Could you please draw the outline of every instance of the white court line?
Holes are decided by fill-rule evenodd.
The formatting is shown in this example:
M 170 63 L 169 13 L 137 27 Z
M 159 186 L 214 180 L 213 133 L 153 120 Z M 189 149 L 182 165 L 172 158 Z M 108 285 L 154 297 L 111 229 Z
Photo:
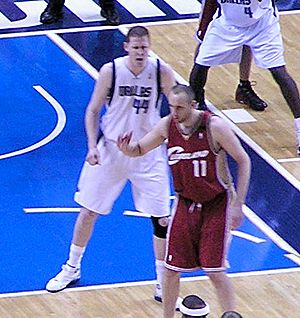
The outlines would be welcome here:
M 300 158 L 289 158 L 285 159 L 278 159 L 276 160 L 280 163 L 286 163 L 299 162 L 300 160 Z
M 27 153 L 34 150 L 39 148 L 47 144 L 57 137 L 61 132 L 64 128 L 66 123 L 66 115 L 62 107 L 44 88 L 40 86 L 33 86 L 33 88 L 43 96 L 50 104 L 53 107 L 57 114 L 57 122 L 55 127 L 53 131 L 47 136 L 38 142 L 32 145 L 22 149 L 1 155 L 0 156 L 0 160 Z
M 244 205 L 243 208 L 243 212 L 248 219 L 254 224 L 264 233 L 281 249 L 289 253 L 297 256 L 300 257 L 300 254 L 292 247 L 286 242 L 268 225 L 260 218 L 256 215 L 254 211 L 253 211 L 248 207 Z
M 147 280 L 149 281 L 130 282 L 99 285 L 80 287 L 67 288 L 59 293 L 81 292 L 86 291 L 100 290 L 118 288 L 133 287 L 138 286 L 155 285 L 157 280 Z M 283 269 L 270 270 L 234 273 L 229 273 L 228 276 L 232 278 L 246 277 L 259 276 L 270 275 L 291 273 L 300 272 L 300 268 L 287 268 Z M 30 296 L 43 295 L 47 294 L 50 295 L 50 293 L 45 290 L 38 290 L 34 291 L 20 292 L 10 293 L 6 293 L 0 294 L 0 299 L 5 298 L 12 298 Z M 197 281 L 208 280 L 208 278 L 205 274 L 204 276 L 184 277 L 180 278 L 180 282 L 190 282 Z
M 258 244 L 266 242 L 266 240 L 246 233 L 241 231 L 235 230 L 231 230 L 231 234 L 237 237 L 239 237 Z
M 300 266 L 300 257 L 299 255 L 289 254 L 285 254 L 285 257 L 289 258 L 290 260 L 294 262 Z
M 61 37 L 56 34 L 50 33 L 52 34 L 48 34 L 48 37 L 60 48 L 69 56 L 84 70 L 95 80 L 98 78 L 98 71 L 81 55 L 71 46 Z
M 80 210 L 80 208 L 62 207 L 54 207 L 52 208 L 25 208 L 23 209 L 25 213 L 51 213 L 53 212 L 60 213 L 71 212 L 69 213 L 79 212 Z
M 0 38 L 12 38 L 19 37 L 36 36 L 53 34 L 70 33 L 83 32 L 87 32 L 117 29 L 119 26 L 105 26 L 93 26 L 81 27 L 62 29 L 47 30 L 29 31 L 17 32 L 2 34 L 0 34 Z M 125 24 L 120 25 L 129 28 L 137 25 L 141 25 L 146 27 L 151 26 L 168 25 L 173 24 L 192 23 L 196 23 L 199 21 L 198 18 L 192 18 L 188 19 L 182 19 L 162 21 L 142 22 L 133 23 Z M 295 15 L 300 14 L 300 10 L 292 10 L 288 11 L 280 11 L 278 15 Z

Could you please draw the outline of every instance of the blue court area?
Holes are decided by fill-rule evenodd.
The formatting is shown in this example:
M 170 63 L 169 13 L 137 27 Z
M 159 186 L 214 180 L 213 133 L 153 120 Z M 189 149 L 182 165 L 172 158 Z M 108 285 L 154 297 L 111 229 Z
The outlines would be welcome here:
M 83 123 L 84 112 L 94 85 L 94 80 L 46 36 L 34 36 L 0 40 L 0 83 L 1 111 L 0 122 L 1 132 L 0 155 L 0 227 L 3 238 L 0 242 L 0 293 L 39 290 L 43 289 L 47 280 L 59 271 L 61 265 L 67 258 L 76 213 L 51 212 L 25 213 L 25 208 L 76 208 L 73 197 L 80 171 L 86 152 L 86 142 Z M 99 219 L 82 263 L 82 277 L 79 286 L 150 280 L 154 279 L 151 224 L 148 218 L 123 215 L 123 211 L 134 209 L 128 184 L 110 215 Z M 299 215 L 299 191 L 254 151 L 249 146 L 245 146 L 252 159 L 253 170 L 247 205 L 292 248 L 300 252 Z M 230 273 L 300 267 L 286 256 L 287 251 L 277 246 L 272 239 L 247 219 L 239 231 L 250 236 L 234 236 L 229 257 Z M 122 53 L 119 43 L 123 41 L 123 35 L 117 30 L 66 34 L 61 36 L 96 68 Z M 109 38 L 114 39 L 113 43 L 106 45 Z

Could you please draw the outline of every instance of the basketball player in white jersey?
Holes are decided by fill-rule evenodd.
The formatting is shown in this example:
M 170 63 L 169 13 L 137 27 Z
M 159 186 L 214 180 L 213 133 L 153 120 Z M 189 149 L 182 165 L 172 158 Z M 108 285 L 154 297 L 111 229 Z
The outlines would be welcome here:
M 159 101 L 161 90 L 166 96 L 175 83 L 173 71 L 168 65 L 148 56 L 150 43 L 148 30 L 140 25 L 129 29 L 124 46 L 129 55 L 118 58 L 102 67 L 85 115 L 85 126 L 87 134 L 88 150 L 85 163 L 83 167 L 74 200 L 82 206 L 74 228 L 72 243 L 70 247 L 69 258 L 62 267 L 62 271 L 47 283 L 46 288 L 49 292 L 58 292 L 80 278 L 80 268 L 82 257 L 93 230 L 97 216 L 109 214 L 115 201 L 124 187 L 127 180 L 131 180 L 134 202 L 137 210 L 151 215 L 154 232 L 154 252 L 156 259 L 157 286 L 155 296 L 156 300 L 161 301 L 161 287 L 164 268 L 164 262 L 167 226 L 167 219 L 170 213 L 169 204 L 169 182 L 166 150 L 164 146 L 158 148 L 141 158 L 130 158 L 124 155 L 117 147 L 117 137 L 126 130 L 133 130 L 133 139 L 138 140 L 148 133 L 160 119 Z M 98 125 L 100 109 L 106 102 L 106 112 L 102 118 L 101 127 L 102 137 L 98 141 L 99 129 Z
M 267 108 L 267 103 L 258 96 L 255 92 L 252 87 L 254 85 L 250 80 L 250 76 L 252 61 L 252 56 L 251 49 L 247 46 L 243 46 L 239 68 L 239 76 L 240 80 L 235 93 L 235 100 L 240 103 L 247 105 L 252 109 L 258 111 L 263 111 Z M 195 34 L 195 38 L 199 44 L 196 50 L 196 57 L 203 41 L 204 36 L 207 30 L 208 26 L 212 19 L 216 9 L 216 3 L 212 3 L 212 5 L 205 5 L 206 0 L 202 0 L 201 5 L 202 3 L 201 10 L 199 16 L 199 22 L 198 29 Z M 203 99 L 203 103 L 198 105 L 198 109 L 207 109 L 207 105 Z
M 204 99 L 204 87 L 206 82 L 209 67 L 223 64 L 240 62 L 243 45 L 250 46 L 256 65 L 259 67 L 269 69 L 274 79 L 279 86 L 286 101 L 293 114 L 296 132 L 298 147 L 298 156 L 300 153 L 300 103 L 299 92 L 296 83 L 286 70 L 283 52 L 283 46 L 279 22 L 278 13 L 273 0 L 248 0 L 240 1 L 218 0 L 206 0 L 205 6 L 213 7 L 216 13 L 204 36 L 202 45 L 190 75 L 190 83 L 196 95 L 197 100 L 200 104 Z

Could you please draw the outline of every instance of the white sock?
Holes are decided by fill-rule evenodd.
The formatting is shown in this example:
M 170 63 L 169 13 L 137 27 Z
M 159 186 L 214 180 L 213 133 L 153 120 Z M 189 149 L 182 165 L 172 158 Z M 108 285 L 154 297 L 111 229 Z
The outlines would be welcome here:
M 156 272 L 156 276 L 157 282 L 162 288 L 163 279 L 165 270 L 164 261 L 160 260 L 156 260 L 155 262 Z
M 300 145 L 300 118 L 295 118 L 294 121 L 296 133 L 297 141 L 299 147 Z
M 75 244 L 71 244 L 70 249 L 69 256 L 69 260 L 68 258 L 67 264 L 71 266 L 76 268 L 80 268 L 81 262 L 85 249 L 85 247 L 76 246 Z

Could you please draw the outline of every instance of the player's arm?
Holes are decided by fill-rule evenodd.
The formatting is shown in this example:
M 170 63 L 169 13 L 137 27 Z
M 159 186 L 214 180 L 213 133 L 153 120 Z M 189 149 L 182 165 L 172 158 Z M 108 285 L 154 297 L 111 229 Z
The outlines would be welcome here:
M 242 210 L 242 205 L 244 204 L 248 189 L 249 181 L 250 177 L 251 163 L 248 155 L 242 146 L 239 140 L 235 134 L 224 120 L 214 115 L 211 120 L 210 126 L 213 139 L 214 143 L 220 146 L 236 161 L 238 169 L 237 183 L 236 190 L 236 198 L 232 204 L 231 209 L 232 224 L 232 228 L 235 228 L 240 225 L 243 217 Z
M 85 125 L 88 141 L 88 148 L 90 149 L 96 147 L 99 128 L 99 113 L 105 102 L 109 92 L 112 79 L 112 63 L 105 64 L 100 70 L 97 81 L 96 81 L 93 92 L 86 110 L 85 117 Z
M 209 24 L 212 20 L 215 13 L 217 9 L 218 5 L 216 0 L 202 0 L 202 8 L 199 17 L 199 21 L 197 33 L 196 33 L 198 40 L 202 41 L 207 30 Z
M 95 84 L 93 92 L 85 113 L 85 127 L 87 136 L 88 146 L 88 152 L 86 160 L 91 164 L 95 164 L 100 163 L 99 160 L 100 160 L 99 155 L 97 148 L 97 142 L 99 130 L 99 115 L 100 111 L 104 104 L 108 95 L 112 81 L 112 63 L 105 64 L 100 70 L 98 78 Z
M 162 144 L 168 137 L 168 129 L 170 121 L 170 116 L 165 116 L 167 117 L 162 118 L 152 130 L 141 139 L 137 142 L 131 142 L 132 132 L 126 133 L 118 137 L 117 143 L 120 150 L 126 155 L 132 157 L 142 156 L 143 155 Z
M 167 64 L 163 63 L 161 63 L 161 85 L 162 91 L 167 97 L 172 87 L 176 85 L 176 82 L 174 72 L 171 67 Z

